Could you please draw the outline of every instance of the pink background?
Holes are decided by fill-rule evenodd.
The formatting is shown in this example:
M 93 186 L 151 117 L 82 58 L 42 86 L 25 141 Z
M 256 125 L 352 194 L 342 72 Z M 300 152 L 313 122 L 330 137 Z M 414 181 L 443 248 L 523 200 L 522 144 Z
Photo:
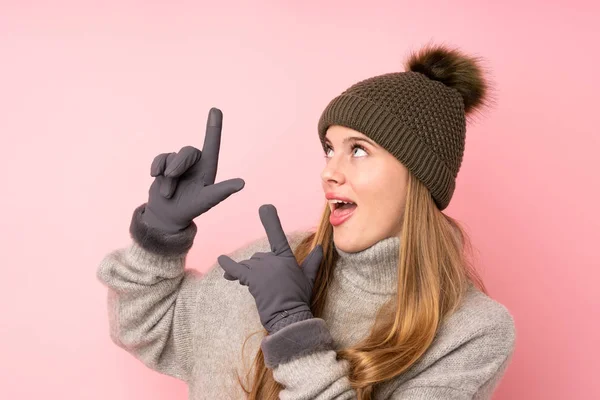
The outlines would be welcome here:
M 262 203 L 276 204 L 286 230 L 313 226 L 324 203 L 318 176 L 324 163 L 316 134 L 316 121 L 328 101 L 355 81 L 380 73 L 400 70 L 407 52 L 429 42 L 444 42 L 485 57 L 495 83 L 496 106 L 469 128 L 466 153 L 449 214 L 465 223 L 478 251 L 479 266 L 493 297 L 507 306 L 517 320 L 517 350 L 495 399 L 600 399 L 598 260 L 599 134 L 598 79 L 598 3 L 590 1 L 411 1 L 245 2 L 107 2 L 54 1 L 52 5 L 23 1 L 0 3 L 0 131 L 2 135 L 2 254 L 0 398 L 10 399 L 185 399 L 185 384 L 152 371 L 111 343 L 108 334 L 104 288 L 94 278 L 99 261 L 108 250 L 129 244 L 128 228 L 132 210 L 147 199 L 150 163 L 156 154 L 190 145 L 201 147 L 207 113 L 211 105 L 223 109 L 225 120 L 218 180 L 241 176 L 247 183 L 243 191 L 196 220 L 200 229 L 187 265 L 205 271 L 220 255 L 263 233 L 257 210 Z

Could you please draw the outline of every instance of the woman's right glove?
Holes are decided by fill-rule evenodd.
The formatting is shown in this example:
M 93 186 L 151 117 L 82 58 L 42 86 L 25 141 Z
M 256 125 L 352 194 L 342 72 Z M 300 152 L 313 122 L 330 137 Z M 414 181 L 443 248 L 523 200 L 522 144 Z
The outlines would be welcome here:
M 185 146 L 177 153 L 162 153 L 155 157 L 151 166 L 151 176 L 156 177 L 149 190 L 149 198 L 147 203 L 139 207 L 139 218 L 149 230 L 142 233 L 151 243 L 161 239 L 147 237 L 159 235 L 166 238 L 176 236 L 190 226 L 193 220 L 244 187 L 245 183 L 243 179 L 237 178 L 228 180 L 215 184 L 221 138 L 222 124 L 222 112 L 216 108 L 211 108 L 208 117 L 205 137 L 202 151 L 192 146 Z M 132 225 L 132 235 L 136 236 L 133 225 L 135 221 Z M 177 253 L 181 252 L 173 249 Z

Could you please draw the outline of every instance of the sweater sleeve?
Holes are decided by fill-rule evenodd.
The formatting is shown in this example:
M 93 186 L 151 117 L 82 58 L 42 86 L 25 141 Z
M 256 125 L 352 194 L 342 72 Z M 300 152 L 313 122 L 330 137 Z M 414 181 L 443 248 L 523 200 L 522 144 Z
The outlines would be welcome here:
M 114 343 L 128 352 L 148 367 L 158 372 L 189 382 L 200 344 L 195 342 L 195 338 L 203 336 L 199 320 L 206 320 L 207 313 L 214 313 L 222 311 L 199 303 L 199 298 L 215 291 L 216 280 L 224 280 L 219 264 L 215 263 L 212 269 L 203 274 L 193 269 L 185 269 L 186 256 L 193 243 L 198 228 L 193 222 L 187 229 L 175 234 L 168 234 L 155 230 L 144 224 L 142 217 L 146 204 L 135 209 L 131 220 L 130 233 L 133 240 L 130 246 L 112 251 L 102 259 L 97 270 L 97 277 L 108 289 L 108 316 L 110 337 Z M 265 236 L 237 248 L 228 255 L 236 261 L 248 258 L 256 251 L 268 251 L 269 243 Z M 287 236 L 293 249 L 307 233 L 303 231 L 296 231 Z
M 195 270 L 185 270 L 185 259 L 188 251 L 192 245 L 197 228 L 193 222 L 186 230 L 179 233 L 167 235 L 151 228 L 144 224 L 141 218 L 145 204 L 134 210 L 129 231 L 133 240 L 129 247 L 111 251 L 101 260 L 96 277 L 109 289 L 107 297 L 110 337 L 115 344 L 129 352 L 150 368 L 170 376 L 186 381 L 190 372 L 193 358 L 192 335 L 197 293 L 203 276 Z
M 333 347 L 333 340 L 324 320 L 320 318 L 312 318 L 288 325 L 275 333 L 264 338 L 261 344 L 265 360 L 265 365 L 272 370 L 274 379 L 285 387 L 280 394 L 280 398 L 289 400 L 298 399 L 318 399 L 322 400 L 331 399 L 341 400 L 346 399 L 356 399 L 356 393 L 350 385 L 348 377 L 349 371 L 349 363 L 345 360 L 336 360 L 337 355 Z
M 512 317 L 507 312 L 485 327 L 468 335 L 450 351 L 412 379 L 404 383 L 393 392 L 391 398 L 408 400 L 443 399 L 463 400 L 472 399 L 490 399 L 493 392 L 510 361 L 514 346 L 515 333 Z M 348 377 L 350 364 L 345 360 L 337 360 L 332 338 L 323 320 L 318 317 L 294 323 L 265 338 L 261 344 L 267 366 L 273 370 L 274 379 L 285 387 L 279 396 L 286 400 L 313 398 L 322 400 L 333 399 L 356 399 L 356 393 L 350 385 Z

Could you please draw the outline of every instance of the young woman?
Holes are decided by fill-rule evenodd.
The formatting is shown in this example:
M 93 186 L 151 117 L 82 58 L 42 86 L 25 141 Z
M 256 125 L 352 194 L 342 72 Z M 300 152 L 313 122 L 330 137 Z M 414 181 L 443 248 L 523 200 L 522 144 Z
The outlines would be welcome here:
M 465 146 L 466 117 L 486 103 L 488 86 L 476 59 L 444 46 L 428 46 L 408 58 L 405 72 L 385 74 L 360 81 L 332 100 L 323 112 L 317 128 L 327 162 L 321 176 L 326 205 L 316 232 L 284 232 L 273 205 L 263 205 L 258 212 L 267 236 L 224 256 L 203 276 L 184 264 L 198 228 L 192 220 L 243 188 L 244 180 L 234 179 L 215 184 L 223 114 L 215 108 L 210 110 L 203 151 L 188 145 L 179 152 L 158 154 L 151 166 L 151 175 L 155 177 L 147 202 L 136 209 L 129 229 L 133 240 L 129 247 L 111 252 L 102 260 L 97 276 L 108 287 L 111 339 L 152 369 L 188 382 L 190 399 L 489 399 L 513 355 L 515 332 L 513 319 L 505 307 L 490 297 L 468 259 L 469 240 L 457 222 L 443 213 L 452 197 Z

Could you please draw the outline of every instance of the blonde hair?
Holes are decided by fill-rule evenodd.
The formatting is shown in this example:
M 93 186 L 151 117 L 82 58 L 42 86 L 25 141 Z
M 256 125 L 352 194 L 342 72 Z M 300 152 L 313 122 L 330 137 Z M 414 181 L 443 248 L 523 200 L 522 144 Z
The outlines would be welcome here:
M 425 353 L 433 341 L 437 330 L 447 316 L 451 315 L 461 303 L 468 286 L 472 283 L 486 294 L 486 288 L 470 262 L 471 246 L 468 237 L 459 223 L 439 210 L 425 186 L 410 173 L 400 242 L 401 246 L 398 268 L 398 294 L 381 307 L 369 334 L 353 346 L 337 351 L 338 358 L 348 360 L 350 366 L 349 381 L 359 400 L 372 399 L 374 385 L 393 378 L 407 370 Z M 332 228 L 329 222 L 330 209 L 326 206 L 317 230 L 302 241 L 294 251 L 299 264 L 318 243 L 323 246 L 324 255 L 313 290 L 311 309 L 315 318 L 322 315 L 337 257 L 334 250 Z M 273 379 L 272 371 L 265 366 L 263 353 L 260 347 L 253 361 L 254 373 L 251 388 L 246 388 L 238 374 L 238 382 L 250 400 L 276 400 L 283 387 Z M 250 379 L 250 369 L 245 376 Z M 242 351 L 251 335 L 244 342 Z

